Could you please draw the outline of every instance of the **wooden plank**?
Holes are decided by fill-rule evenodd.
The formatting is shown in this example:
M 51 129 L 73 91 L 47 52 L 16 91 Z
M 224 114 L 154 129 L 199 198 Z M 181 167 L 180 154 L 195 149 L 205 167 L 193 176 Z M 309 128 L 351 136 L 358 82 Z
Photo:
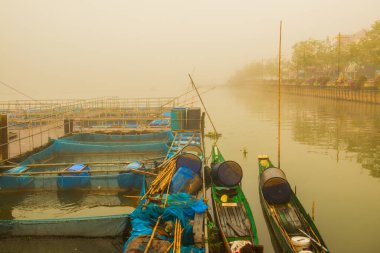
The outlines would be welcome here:
M 232 230 L 231 225 L 234 226 L 239 225 L 236 222 L 236 220 L 234 216 L 233 210 L 231 208 L 233 207 L 225 207 L 225 211 L 227 212 L 229 218 L 228 222 L 231 224 L 229 225 Z M 237 233 L 233 230 L 233 231 L 235 234 Z
M 0 161 L 8 159 L 8 119 L 6 114 L 2 114 L 4 115 L 0 115 Z
M 247 214 L 247 212 L 243 203 L 240 203 L 239 211 L 240 209 L 243 225 L 247 232 L 246 236 L 250 236 L 253 243 L 254 238 L 253 234 L 251 221 Z
M 220 225 L 221 228 L 220 228 L 224 234 L 225 233 L 226 233 L 225 225 L 223 216 L 220 209 L 220 205 L 218 204 L 216 204 L 216 212 L 218 213 Z
M 240 217 L 241 215 L 240 209 L 238 208 L 232 208 L 233 212 L 234 212 L 234 216 L 236 220 L 239 227 L 245 230 L 246 230 L 246 229 L 243 222 L 242 218 Z
M 227 207 L 222 207 L 222 212 L 225 218 L 225 223 L 228 231 L 229 237 L 233 237 L 235 236 L 235 232 L 232 229 L 228 224 L 229 221 L 230 223 L 231 218 L 228 212 Z
M 243 224 L 245 224 L 245 220 L 247 217 L 244 212 L 243 209 L 245 207 L 240 204 L 236 210 L 237 210 L 239 219 L 240 219 Z
M 222 207 L 236 207 L 237 205 L 237 203 L 222 203 Z
M 235 236 L 235 232 L 232 229 L 228 224 L 230 222 L 231 218 L 229 213 L 228 212 L 227 207 L 222 207 L 223 212 L 225 217 L 226 227 L 227 227 L 229 231 L 229 235 L 231 236 Z
M 204 230 L 204 215 L 205 213 L 200 214 L 196 212 L 195 214 L 194 221 L 193 230 L 193 234 L 194 244 L 199 248 L 203 248 L 203 243 L 204 233 L 203 228 Z M 199 199 L 203 196 L 201 190 L 198 194 L 197 199 Z
M 239 225 L 229 223 L 228 224 L 237 236 L 238 236 L 242 237 L 246 235 L 246 231 L 238 226 Z
M 220 204 L 215 205 L 217 206 L 217 210 L 219 217 L 220 223 L 222 224 L 220 224 L 222 231 L 225 235 L 227 237 L 228 237 L 230 236 L 230 232 L 228 227 L 226 223 L 226 218 L 224 212 L 223 213 L 222 208 Z
M 243 204 L 242 203 L 238 203 L 240 204 L 237 210 L 239 211 L 239 215 L 243 225 L 246 229 L 250 230 L 251 229 L 250 220 L 248 216 L 247 215 L 246 210 Z M 247 219 L 249 222 L 249 227 L 247 229 L 246 221 Z
M 242 220 L 239 216 L 239 209 L 236 207 L 229 207 L 230 211 L 233 215 L 233 217 L 232 221 L 235 221 L 236 227 L 233 226 L 233 230 L 235 230 L 236 234 L 237 232 L 239 236 L 243 236 L 247 235 L 247 234 L 246 228 Z

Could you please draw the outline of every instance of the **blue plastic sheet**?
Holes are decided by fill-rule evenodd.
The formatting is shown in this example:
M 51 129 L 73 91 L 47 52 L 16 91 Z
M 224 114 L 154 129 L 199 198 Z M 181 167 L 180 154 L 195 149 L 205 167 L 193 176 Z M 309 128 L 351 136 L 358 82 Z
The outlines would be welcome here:
M 6 171 L 4 176 L 0 176 L 0 185 L 1 189 L 11 189 L 24 188 L 31 187 L 33 183 L 33 178 L 29 176 L 25 175 L 8 175 L 6 174 L 13 173 L 21 173 L 28 168 L 26 167 L 28 166 L 19 166 L 14 168 L 13 168 Z
M 185 192 L 191 194 L 193 194 L 198 191 L 201 187 L 201 183 L 202 183 L 201 179 L 198 174 L 194 173 L 194 171 L 188 168 L 184 167 L 180 167 L 174 175 L 170 186 L 170 192 L 172 193 Z
M 127 189 L 127 190 L 139 188 L 142 186 L 144 179 L 145 181 L 145 176 L 142 174 L 135 173 L 131 172 L 120 172 L 118 176 L 118 184 L 120 188 Z M 139 169 L 143 169 L 143 164 L 140 162 L 136 161 L 131 163 L 126 166 L 126 169 L 133 170 Z
M 66 171 L 71 171 L 75 172 L 76 171 L 80 172 L 81 170 L 81 173 L 65 174 L 59 175 L 57 179 L 57 184 L 59 189 L 64 190 L 79 188 L 89 187 L 90 183 L 90 176 L 88 172 L 90 169 L 87 165 L 81 164 L 76 164 L 66 169 Z

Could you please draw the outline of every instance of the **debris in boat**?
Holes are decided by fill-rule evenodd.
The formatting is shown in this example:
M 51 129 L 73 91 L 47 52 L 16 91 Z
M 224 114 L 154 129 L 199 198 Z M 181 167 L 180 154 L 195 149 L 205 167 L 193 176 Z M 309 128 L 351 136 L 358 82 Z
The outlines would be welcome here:
M 247 158 L 248 151 L 246 147 L 245 147 L 240 151 L 243 153 L 243 157 L 246 158 Z
M 213 132 L 209 132 L 205 134 L 205 137 L 212 138 L 210 139 L 215 139 L 220 137 L 223 135 L 220 133 Z

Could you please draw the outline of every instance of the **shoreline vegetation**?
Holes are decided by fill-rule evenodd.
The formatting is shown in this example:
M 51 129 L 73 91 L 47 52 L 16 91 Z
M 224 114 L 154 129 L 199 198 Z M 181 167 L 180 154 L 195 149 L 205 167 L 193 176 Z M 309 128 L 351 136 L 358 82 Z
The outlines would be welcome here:
M 344 35 L 340 33 L 334 37 L 327 38 L 323 40 L 310 39 L 295 43 L 292 48 L 292 53 L 289 57 L 282 60 L 282 80 L 284 85 L 323 87 L 336 87 L 355 90 L 380 90 L 380 20 L 376 20 L 370 29 L 360 31 L 350 35 Z M 239 84 L 272 83 L 277 79 L 278 73 L 278 58 L 272 59 L 263 59 L 250 63 L 237 72 L 228 80 L 228 84 L 234 85 Z

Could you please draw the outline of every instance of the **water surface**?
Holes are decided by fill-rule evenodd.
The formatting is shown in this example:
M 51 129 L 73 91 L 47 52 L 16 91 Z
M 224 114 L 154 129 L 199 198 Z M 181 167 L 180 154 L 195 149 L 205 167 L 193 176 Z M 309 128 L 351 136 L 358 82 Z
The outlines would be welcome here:
M 380 229 L 380 221 L 377 217 L 380 212 L 380 204 L 379 200 L 380 184 L 380 106 L 367 104 L 330 100 L 318 98 L 284 95 L 282 105 L 281 150 L 281 166 L 292 186 L 297 188 L 297 195 L 307 211 L 311 212 L 312 203 L 315 202 L 315 222 L 331 252 L 378 252 L 378 240 Z M 234 160 L 240 163 L 244 169 L 243 187 L 254 213 L 260 241 L 264 246 L 267 253 L 274 252 L 267 226 L 264 219 L 260 204 L 258 192 L 258 175 L 257 154 L 267 154 L 277 165 L 277 93 L 263 92 L 248 86 L 237 86 L 235 87 L 220 87 L 204 95 L 204 100 L 218 132 L 223 134 L 218 144 L 226 159 Z M 242 155 L 244 147 L 248 152 L 247 156 Z

